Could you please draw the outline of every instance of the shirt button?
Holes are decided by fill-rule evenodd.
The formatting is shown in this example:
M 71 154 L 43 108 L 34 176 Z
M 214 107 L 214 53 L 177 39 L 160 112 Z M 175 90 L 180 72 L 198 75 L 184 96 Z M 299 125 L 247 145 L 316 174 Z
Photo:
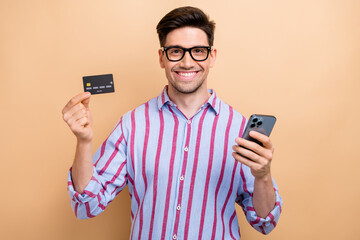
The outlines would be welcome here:
M 187 124 L 191 124 L 191 120 L 189 120 L 188 119 Z
M 181 176 L 180 179 L 182 182 L 184 180 L 184 176 Z
M 184 150 L 186 152 L 188 152 L 189 148 L 188 150 L 188 147 L 185 147 Z
M 177 239 L 177 237 L 175 233 L 172 237 L 173 239 Z
M 179 211 L 181 208 L 181 206 L 179 204 L 176 209 Z

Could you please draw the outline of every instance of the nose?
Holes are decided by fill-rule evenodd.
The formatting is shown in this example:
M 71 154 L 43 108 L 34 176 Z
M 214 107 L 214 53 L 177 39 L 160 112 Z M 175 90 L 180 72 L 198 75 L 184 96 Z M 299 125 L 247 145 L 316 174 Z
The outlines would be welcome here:
M 193 65 L 195 61 L 194 61 L 190 55 L 190 52 L 186 51 L 188 52 L 185 52 L 185 54 L 183 58 L 180 62 L 180 66 L 186 68 L 191 68 Z

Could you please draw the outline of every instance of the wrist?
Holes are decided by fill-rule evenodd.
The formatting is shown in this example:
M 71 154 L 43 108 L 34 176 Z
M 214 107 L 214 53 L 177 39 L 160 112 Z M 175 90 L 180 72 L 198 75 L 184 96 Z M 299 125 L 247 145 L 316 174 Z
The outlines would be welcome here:
M 85 138 L 77 137 L 77 145 L 80 146 L 90 146 L 92 142 L 92 138 Z
M 82 156 L 91 155 L 92 143 L 92 141 L 91 140 L 77 139 L 77 143 L 76 147 L 77 151 L 76 150 L 77 154 L 78 155 Z
M 268 173 L 264 175 L 254 176 L 255 177 L 255 181 L 260 182 L 265 182 L 263 183 L 272 182 L 272 179 L 270 171 L 269 173 Z

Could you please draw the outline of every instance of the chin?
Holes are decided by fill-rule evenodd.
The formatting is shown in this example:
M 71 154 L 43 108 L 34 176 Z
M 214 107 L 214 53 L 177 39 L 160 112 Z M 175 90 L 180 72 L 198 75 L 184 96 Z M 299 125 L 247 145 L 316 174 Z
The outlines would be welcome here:
M 171 84 L 174 90 L 182 94 L 192 94 L 196 92 L 202 87 L 203 83 L 200 84 L 195 86 L 180 86 L 176 84 Z

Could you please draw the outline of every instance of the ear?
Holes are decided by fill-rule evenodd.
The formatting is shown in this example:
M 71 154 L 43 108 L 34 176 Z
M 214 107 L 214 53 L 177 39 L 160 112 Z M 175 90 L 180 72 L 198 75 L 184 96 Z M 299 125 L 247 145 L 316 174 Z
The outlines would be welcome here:
M 210 53 L 210 57 L 209 55 L 210 61 L 210 67 L 212 68 L 215 64 L 216 57 L 217 53 L 217 49 L 213 48 L 211 52 Z
M 161 68 L 165 68 L 165 64 L 163 60 L 164 54 L 164 53 L 160 48 L 158 51 L 159 56 L 159 60 L 160 66 Z

